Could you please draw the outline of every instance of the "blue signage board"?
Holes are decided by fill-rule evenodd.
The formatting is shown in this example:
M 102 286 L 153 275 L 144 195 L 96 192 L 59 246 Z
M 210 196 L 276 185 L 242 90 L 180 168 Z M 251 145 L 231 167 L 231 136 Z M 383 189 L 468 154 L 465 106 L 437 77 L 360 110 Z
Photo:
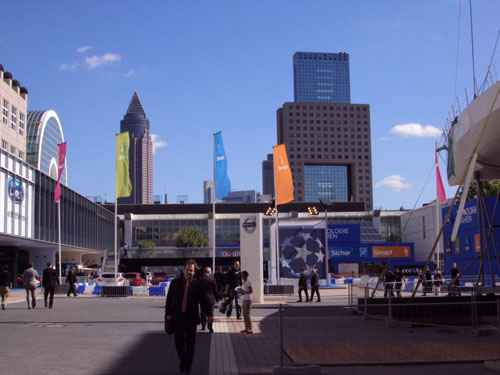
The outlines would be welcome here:
M 360 243 L 360 224 L 328 224 L 328 243 L 329 247 L 334 247 L 340 243 Z

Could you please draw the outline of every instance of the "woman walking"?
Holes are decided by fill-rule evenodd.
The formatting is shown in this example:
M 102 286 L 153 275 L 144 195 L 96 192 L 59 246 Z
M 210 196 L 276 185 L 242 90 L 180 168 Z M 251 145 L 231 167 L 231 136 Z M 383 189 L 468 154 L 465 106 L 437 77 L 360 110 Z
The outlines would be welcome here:
M 250 314 L 251 306 L 252 292 L 253 292 L 251 283 L 249 280 L 249 275 L 247 271 L 242 271 L 241 274 L 242 282 L 242 286 L 237 289 L 239 294 L 242 294 L 243 310 L 243 316 L 244 320 L 245 328 L 241 333 L 246 334 L 253 334 Z
M 23 276 L 23 283 L 26 293 L 26 298 L 28 309 L 35 309 L 36 305 L 36 298 L 35 293 L 37 285 L 37 279 L 39 276 L 37 272 L 33 267 L 32 264 L 28 264 L 28 268 L 24 271 Z M 30 294 L 31 296 L 31 305 L 30 302 Z

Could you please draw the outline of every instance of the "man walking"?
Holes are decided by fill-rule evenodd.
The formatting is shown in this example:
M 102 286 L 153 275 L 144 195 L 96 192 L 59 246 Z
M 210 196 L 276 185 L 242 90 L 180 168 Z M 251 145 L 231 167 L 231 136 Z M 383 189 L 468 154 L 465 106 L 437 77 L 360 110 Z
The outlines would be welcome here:
M 302 302 L 302 292 L 305 292 L 305 298 L 306 296 L 305 302 L 308 302 L 309 300 L 307 284 L 307 279 L 304 273 L 302 272 L 300 275 L 298 283 L 298 287 L 299 299 L 297 302 Z
M 25 289 L 26 293 L 26 298 L 28 309 L 35 309 L 36 305 L 36 298 L 35 293 L 37 285 L 37 279 L 39 276 L 37 272 L 30 263 L 28 264 L 28 268 L 24 271 L 23 276 L 23 285 Z M 30 302 L 30 294 L 31 296 L 31 305 Z
M 54 296 L 56 287 L 59 283 L 58 276 L 56 270 L 52 267 L 51 263 L 47 263 L 47 268 L 43 271 L 42 280 L 42 285 L 44 289 L 44 302 L 45 308 L 49 307 L 51 310 L 53 307 Z
M 236 315 L 237 319 L 241 319 L 241 307 L 239 303 L 239 294 L 235 291 L 238 287 L 242 285 L 241 275 L 240 262 L 239 261 L 235 261 L 231 270 L 228 272 L 227 277 L 228 298 L 227 305 L 226 316 L 229 317 L 232 315 L 233 302 L 236 310 Z
M 199 281 L 202 295 L 205 300 L 206 311 L 205 309 L 201 311 L 201 329 L 204 331 L 207 326 L 210 333 L 213 333 L 213 318 L 214 306 L 218 298 L 216 282 L 215 281 L 211 274 L 211 268 L 206 266 L 203 270 L 203 273 Z
M 400 268 L 398 267 L 394 273 L 395 289 L 397 298 L 401 298 L 401 292 L 403 281 L 403 274 Z
M 390 297 L 394 297 L 394 289 L 395 275 L 389 266 L 387 268 L 384 275 L 384 298 Z
M 8 268 L 9 267 L 5 266 L 0 270 L 0 289 L 1 305 L 1 309 L 4 310 L 6 305 L 7 299 L 9 294 L 10 278 L 10 273 L 8 272 Z
M 72 267 L 69 271 L 67 276 L 66 281 L 69 285 L 69 287 L 67 293 L 67 297 L 70 297 L 71 294 L 73 294 L 75 298 L 77 295 L 76 286 L 77 280 L 76 273 L 74 267 Z
M 319 277 L 317 272 L 315 268 L 312 271 L 310 283 L 311 283 L 311 296 L 309 300 L 309 303 L 313 301 L 314 294 L 316 294 L 317 298 L 317 302 L 321 302 L 319 291 Z
M 249 280 L 249 275 L 247 271 L 243 271 L 241 274 L 242 280 L 242 286 L 238 288 L 238 293 L 242 294 L 243 310 L 243 314 L 245 329 L 240 333 L 249 334 L 253 334 L 251 319 L 250 315 L 252 295 L 253 289 L 250 281 Z
M 197 326 L 200 322 L 200 312 L 199 310 L 200 304 L 203 312 L 206 307 L 199 281 L 194 279 L 196 264 L 194 260 L 188 260 L 185 265 L 182 274 L 171 282 L 166 300 L 165 311 L 165 328 L 169 327 L 173 327 L 175 344 L 180 364 L 180 370 L 181 374 L 190 374 L 195 350 L 196 331 Z
M 453 263 L 453 268 L 452 266 L 451 273 L 450 292 L 449 294 L 454 296 L 455 295 L 461 296 L 460 285 L 460 280 L 461 274 L 459 269 L 457 265 L 457 263 Z

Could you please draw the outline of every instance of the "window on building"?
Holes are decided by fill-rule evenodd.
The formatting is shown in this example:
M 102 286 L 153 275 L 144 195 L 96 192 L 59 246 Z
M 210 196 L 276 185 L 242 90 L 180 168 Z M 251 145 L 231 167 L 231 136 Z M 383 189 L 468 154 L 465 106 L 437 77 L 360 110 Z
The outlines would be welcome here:
M 8 150 L 8 146 L 9 146 L 7 141 L 4 139 L 2 139 L 1 144 L 3 149 Z
M 15 146 L 11 145 L 10 148 L 10 152 L 15 155 L 17 150 Z

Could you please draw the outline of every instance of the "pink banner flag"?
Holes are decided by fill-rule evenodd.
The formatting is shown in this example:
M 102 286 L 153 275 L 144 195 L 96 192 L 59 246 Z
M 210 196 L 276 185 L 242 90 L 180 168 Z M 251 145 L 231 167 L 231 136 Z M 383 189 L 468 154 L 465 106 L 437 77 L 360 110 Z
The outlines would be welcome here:
M 58 144 L 58 168 L 57 181 L 54 193 L 54 201 L 59 204 L 61 197 L 61 178 L 64 171 L 65 165 L 65 161 L 67 148 L 67 144 L 65 143 L 60 143 L 62 144 Z
M 446 201 L 446 195 L 443 182 L 440 171 L 438 156 L 438 152 L 435 152 L 435 169 L 436 179 L 437 199 L 440 204 L 444 204 Z

